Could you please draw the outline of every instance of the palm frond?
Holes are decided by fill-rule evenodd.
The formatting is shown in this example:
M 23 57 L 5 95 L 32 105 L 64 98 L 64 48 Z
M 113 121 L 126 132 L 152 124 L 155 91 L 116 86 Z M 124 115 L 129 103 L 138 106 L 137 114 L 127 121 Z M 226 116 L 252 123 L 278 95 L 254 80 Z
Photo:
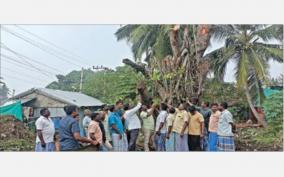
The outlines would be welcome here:
M 214 77 L 220 81 L 223 81 L 225 75 L 226 67 L 230 59 L 231 59 L 238 56 L 238 55 L 234 47 L 232 46 L 228 48 L 224 47 L 217 50 L 211 53 L 209 54 L 211 55 L 207 55 L 210 60 L 210 67 L 214 74 Z
M 282 41 L 283 39 L 283 25 L 270 25 L 272 26 L 267 26 L 261 29 L 257 30 L 252 33 L 253 36 L 258 36 L 263 39 L 263 40 L 267 42 L 273 39 L 277 39 Z
M 265 82 L 267 85 L 268 81 L 267 77 L 268 75 L 268 70 L 269 66 L 266 60 L 260 56 L 256 53 L 252 47 L 249 52 L 250 60 L 251 65 L 255 71 L 256 76 L 261 80 Z
M 264 99 L 265 98 L 263 89 L 261 80 L 257 77 L 255 70 L 252 68 L 249 70 L 248 83 L 249 92 L 252 98 L 252 101 L 257 105 L 261 105 L 263 103 Z
M 257 53 L 263 57 L 267 60 L 273 59 L 279 62 L 283 62 L 283 50 L 280 45 L 267 44 L 261 43 L 254 43 L 252 47 L 256 52 Z
M 236 29 L 235 31 L 234 25 L 213 25 L 211 28 L 211 30 L 213 34 L 212 33 L 212 38 L 216 40 L 222 40 L 226 39 L 229 36 L 234 35 L 236 33 Z
M 127 39 L 128 40 L 131 34 L 135 29 L 139 27 L 139 25 L 127 25 L 123 26 L 120 28 L 115 32 L 115 36 L 116 36 L 118 41 L 125 39 Z
M 247 85 L 247 83 L 249 67 L 248 55 L 247 55 L 246 51 L 242 51 L 242 52 L 239 59 L 236 67 L 236 71 L 235 76 L 236 76 L 237 84 L 238 88 L 243 88 L 243 86 Z

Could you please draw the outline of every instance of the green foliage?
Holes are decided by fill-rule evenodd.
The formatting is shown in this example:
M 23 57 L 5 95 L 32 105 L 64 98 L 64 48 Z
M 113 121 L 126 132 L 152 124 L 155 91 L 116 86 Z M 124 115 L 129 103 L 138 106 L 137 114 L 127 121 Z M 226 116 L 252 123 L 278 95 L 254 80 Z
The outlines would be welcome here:
M 103 102 L 105 103 L 112 104 L 119 99 L 123 99 L 128 102 L 133 102 L 136 98 L 136 89 L 137 83 L 140 79 L 144 79 L 141 75 L 136 73 L 133 69 L 128 66 L 124 66 L 122 67 L 118 67 L 117 66 L 116 71 L 112 72 L 106 71 L 102 71 L 96 72 L 94 76 L 88 79 L 84 85 L 83 89 L 83 93 L 85 93 L 89 95 L 99 99 Z
M 83 85 L 82 92 L 88 95 L 96 98 L 102 101 L 102 102 L 112 104 L 119 99 L 123 99 L 127 101 L 134 101 L 136 98 L 136 85 L 139 80 L 143 78 L 140 74 L 136 73 L 131 67 L 127 66 L 116 67 L 116 71 L 102 71 L 94 72 L 90 70 L 84 70 Z M 68 91 L 79 91 L 79 87 L 80 81 L 81 71 L 73 71 L 66 75 L 67 76 L 58 75 L 58 81 L 52 83 L 47 86 L 47 88 L 63 90 Z
M 248 84 L 250 89 L 250 94 L 254 93 L 253 98 L 253 102 L 262 102 L 261 96 L 262 96 L 261 82 L 267 83 L 268 70 L 269 66 L 268 61 L 272 59 L 282 63 L 283 61 L 283 53 L 282 44 L 271 44 L 260 42 L 260 40 L 267 41 L 275 39 L 280 39 L 284 37 L 278 32 L 283 30 L 283 26 L 275 25 L 267 26 L 269 25 L 227 25 L 219 27 L 218 39 L 225 39 L 225 46 L 209 54 L 216 59 L 211 61 L 211 68 L 214 72 L 216 78 L 224 79 L 224 74 L 228 61 L 233 61 L 238 65 L 235 69 L 235 74 L 237 82 L 238 87 L 241 89 Z
M 126 25 L 122 27 L 118 29 L 118 30 L 115 34 L 117 38 L 117 40 L 124 40 L 124 39 L 131 44 L 131 48 L 134 55 L 134 59 L 137 61 L 141 61 L 142 57 L 143 54 L 146 53 L 146 55 L 152 54 L 158 58 L 158 59 L 162 59 L 166 56 L 171 54 L 171 50 L 170 41 L 168 33 L 169 30 L 172 25 Z M 146 58 L 148 57 L 147 55 Z
M 283 93 L 282 91 L 278 93 L 275 93 L 271 95 L 267 98 L 265 100 L 263 106 L 265 111 L 266 119 L 269 121 L 277 119 L 283 119 Z
M 249 109 L 247 104 L 244 99 L 242 102 L 238 102 L 234 104 L 235 105 L 229 107 L 228 110 L 232 113 L 233 117 L 233 119 L 237 122 L 242 122 L 246 120 L 247 120 L 248 116 L 248 111 Z
M 215 102 L 220 103 L 224 101 L 228 102 L 231 106 L 229 107 L 229 111 L 233 114 L 233 117 L 235 121 L 239 121 L 243 120 L 248 117 L 248 107 L 245 96 L 242 92 L 239 91 L 236 86 L 232 83 L 228 83 L 220 82 L 216 79 L 207 79 L 205 84 L 203 93 L 201 97 L 202 100 L 207 101 L 211 103 Z
M 235 136 L 236 150 L 239 151 L 283 151 L 283 119 L 275 119 L 270 121 L 268 127 L 266 128 L 242 128 L 238 129 L 237 135 Z
M 219 82 L 217 79 L 207 79 L 204 86 L 203 90 L 203 94 L 201 95 L 201 99 L 205 101 L 214 102 L 220 102 L 224 101 L 231 102 L 245 102 L 245 95 L 237 89 L 237 88 L 234 83 Z
M 33 141 L 29 141 L 24 139 L 12 138 L 5 140 L 1 140 L 0 143 L 0 151 L 33 151 L 35 143 Z
M 53 82 L 48 85 L 47 88 L 54 89 L 69 91 L 79 91 L 80 82 L 81 76 L 81 71 L 73 71 L 71 72 L 65 76 L 61 75 L 57 75 L 57 77 L 58 81 Z M 94 76 L 95 72 L 91 71 L 93 70 L 87 69 L 89 70 L 83 70 L 84 74 L 83 75 L 83 84 L 87 82 L 88 79 Z

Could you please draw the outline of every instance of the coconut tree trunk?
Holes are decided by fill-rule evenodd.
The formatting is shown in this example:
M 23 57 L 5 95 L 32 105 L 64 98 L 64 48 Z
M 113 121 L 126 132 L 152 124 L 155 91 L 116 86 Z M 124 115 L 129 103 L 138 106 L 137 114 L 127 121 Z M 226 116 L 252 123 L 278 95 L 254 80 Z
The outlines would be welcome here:
M 249 91 L 249 89 L 246 83 L 245 88 L 245 93 L 247 100 L 247 101 L 252 112 L 255 117 L 258 121 L 258 123 L 260 123 L 265 129 L 267 126 L 267 122 L 266 124 L 265 120 L 262 120 L 254 107 L 252 101 Z

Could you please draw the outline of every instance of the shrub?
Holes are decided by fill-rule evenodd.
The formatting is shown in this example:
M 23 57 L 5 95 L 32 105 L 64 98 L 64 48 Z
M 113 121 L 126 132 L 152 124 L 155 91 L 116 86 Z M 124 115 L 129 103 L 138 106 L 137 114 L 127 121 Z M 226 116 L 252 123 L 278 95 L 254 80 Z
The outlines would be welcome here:
M 279 92 L 271 95 L 267 98 L 264 100 L 264 104 L 263 105 L 266 117 L 266 120 L 269 121 L 276 119 L 282 119 L 283 117 L 283 92 Z

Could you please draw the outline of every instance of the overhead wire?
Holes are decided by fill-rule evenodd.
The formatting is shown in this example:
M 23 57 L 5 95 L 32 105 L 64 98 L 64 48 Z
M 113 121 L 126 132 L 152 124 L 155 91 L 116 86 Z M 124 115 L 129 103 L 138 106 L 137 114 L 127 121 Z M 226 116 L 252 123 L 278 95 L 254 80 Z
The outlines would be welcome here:
M 33 81 L 24 79 L 16 76 L 7 75 L 5 74 L 7 76 L 3 76 L 4 79 L 9 78 L 15 79 L 15 80 L 26 83 L 27 84 L 34 84 L 40 86 L 42 86 L 43 83 L 34 82 L 34 79 Z
M 72 57 L 75 60 L 80 62 L 81 64 L 82 62 L 83 57 L 82 59 L 82 57 L 78 55 L 73 52 L 69 51 L 66 49 L 62 47 L 61 47 L 54 43 L 49 41 L 38 35 L 18 25 L 14 25 L 14 26 L 30 35 L 48 44 L 53 47 L 58 49 L 59 51 L 63 53 L 68 54 L 68 57 Z M 84 62 L 84 64 L 88 65 L 92 65 L 90 64 L 88 64 Z
M 10 68 L 1 66 L 1 69 L 3 73 L 4 71 L 2 69 L 8 70 L 8 71 L 16 73 L 20 75 L 20 76 L 24 76 L 32 78 L 38 80 L 39 80 L 41 79 L 34 76 L 35 75 L 30 75 L 26 73 L 20 72 L 18 71 L 20 70 L 15 70 Z
M 1 45 L 3 48 L 4 49 L 16 55 L 21 58 L 25 58 L 26 59 L 34 62 L 40 65 L 51 69 L 54 70 L 58 71 L 59 73 L 62 72 L 58 69 L 48 65 L 44 63 L 43 63 L 31 58 L 32 57 L 28 57 L 20 53 L 15 51 L 8 47 L 3 43 L 1 43 Z
M 16 63 L 24 65 L 32 68 L 38 71 L 48 77 L 52 78 L 50 75 L 54 76 L 52 75 L 54 74 L 48 71 L 46 71 L 36 67 L 33 67 L 25 63 L 14 58 L 10 56 L 4 55 L 6 54 L 1 54 L 1 56 Z
M 54 52 L 55 51 L 45 46 L 42 46 L 42 44 L 40 44 L 34 41 L 29 38 L 18 33 L 14 32 L 9 29 L 5 27 L 2 27 L 2 29 L 6 32 L 7 32 L 12 35 L 19 38 L 28 43 L 40 49 L 45 52 L 50 54 L 51 55 L 55 56 L 55 57 L 68 63 L 81 68 L 81 66 L 61 56 L 60 56 Z

